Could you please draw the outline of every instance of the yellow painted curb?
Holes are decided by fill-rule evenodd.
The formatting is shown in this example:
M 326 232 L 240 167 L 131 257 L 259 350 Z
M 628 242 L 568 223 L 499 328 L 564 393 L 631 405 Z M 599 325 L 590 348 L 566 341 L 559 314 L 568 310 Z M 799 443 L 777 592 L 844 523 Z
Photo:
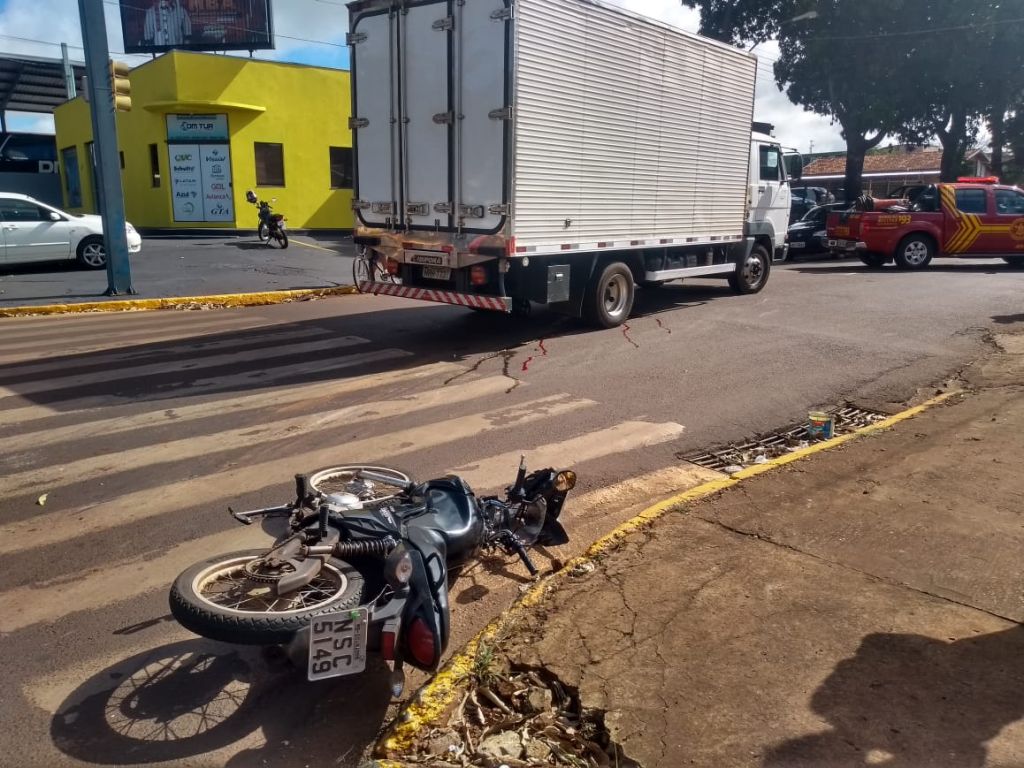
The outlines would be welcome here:
M 478 651 L 482 645 L 492 642 L 529 608 L 537 604 L 556 582 L 579 567 L 605 553 L 621 540 L 668 513 L 734 486 L 747 479 L 842 445 L 865 435 L 881 431 L 920 414 L 960 393 L 950 392 L 936 396 L 921 404 L 851 433 L 827 440 L 745 469 L 730 476 L 712 480 L 651 506 L 592 544 L 585 553 L 565 563 L 562 569 L 535 582 L 509 610 L 491 622 L 450 659 L 442 669 L 420 689 L 375 745 L 374 754 L 381 758 L 400 755 L 411 747 L 417 734 L 421 729 L 433 726 L 454 703 L 460 686 L 470 677 Z
M 195 305 L 222 308 L 279 304 L 309 298 L 345 295 L 357 293 L 355 286 L 339 286 L 322 289 L 289 290 L 203 296 L 117 300 L 34 306 L 0 307 L 0 317 L 86 313 L 148 311 L 191 307 Z

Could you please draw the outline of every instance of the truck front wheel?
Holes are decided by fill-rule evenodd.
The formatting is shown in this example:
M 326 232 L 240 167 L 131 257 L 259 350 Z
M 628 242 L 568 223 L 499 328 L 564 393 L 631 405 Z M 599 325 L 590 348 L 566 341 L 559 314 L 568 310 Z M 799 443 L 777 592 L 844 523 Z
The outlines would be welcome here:
M 625 322 L 631 314 L 635 296 L 635 286 L 632 273 L 623 262 L 612 262 L 604 267 L 602 271 L 594 277 L 588 286 L 583 307 L 583 316 L 587 321 L 604 328 L 614 328 Z
M 768 281 L 771 265 L 771 259 L 766 249 L 761 244 L 755 244 L 745 260 L 737 265 L 736 271 L 729 275 L 729 284 L 734 291 L 739 294 L 754 294 L 760 292 Z
M 895 255 L 895 262 L 898 268 L 905 270 L 916 270 L 926 268 L 934 257 L 935 246 L 930 237 L 920 234 L 911 234 L 904 238 L 897 248 Z

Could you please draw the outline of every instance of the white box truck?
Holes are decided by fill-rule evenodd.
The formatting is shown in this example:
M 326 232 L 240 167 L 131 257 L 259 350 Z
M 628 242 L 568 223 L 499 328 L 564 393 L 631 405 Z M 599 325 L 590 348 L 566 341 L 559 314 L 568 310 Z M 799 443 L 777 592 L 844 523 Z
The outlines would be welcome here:
M 790 199 L 782 148 L 769 134 L 751 134 L 757 64 L 754 55 L 594 0 L 361 0 L 349 4 L 355 182 L 356 241 L 365 269 L 357 279 L 361 291 L 515 313 L 527 313 L 533 302 L 547 304 L 607 328 L 619 325 L 631 315 L 637 285 L 649 288 L 678 278 L 723 276 L 738 293 L 756 293 L 765 286 L 773 258 L 784 258 Z

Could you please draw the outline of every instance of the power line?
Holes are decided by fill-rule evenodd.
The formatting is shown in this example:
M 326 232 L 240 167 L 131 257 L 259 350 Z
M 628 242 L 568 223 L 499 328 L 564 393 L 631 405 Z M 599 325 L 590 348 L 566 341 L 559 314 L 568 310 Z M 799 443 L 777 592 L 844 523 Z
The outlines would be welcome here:
M 4 34 L 0 34 L 0 38 L 15 40 L 37 44 L 59 47 L 62 43 L 19 36 Z M 123 56 L 139 56 L 149 58 L 148 54 L 133 53 L 129 54 L 122 51 L 111 50 L 110 53 Z M 68 47 L 78 50 L 85 50 L 83 46 L 67 43 Z

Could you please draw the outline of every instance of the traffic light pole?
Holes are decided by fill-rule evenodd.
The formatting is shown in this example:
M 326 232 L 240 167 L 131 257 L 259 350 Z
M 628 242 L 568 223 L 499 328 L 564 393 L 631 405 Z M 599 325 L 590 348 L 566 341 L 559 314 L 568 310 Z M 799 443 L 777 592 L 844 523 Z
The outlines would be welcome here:
M 107 260 L 108 295 L 134 294 L 129 257 L 114 106 L 112 76 L 109 66 L 109 54 L 104 11 L 104 0 L 79 0 L 79 5 L 85 53 L 90 107 L 92 122 L 96 169 Z

